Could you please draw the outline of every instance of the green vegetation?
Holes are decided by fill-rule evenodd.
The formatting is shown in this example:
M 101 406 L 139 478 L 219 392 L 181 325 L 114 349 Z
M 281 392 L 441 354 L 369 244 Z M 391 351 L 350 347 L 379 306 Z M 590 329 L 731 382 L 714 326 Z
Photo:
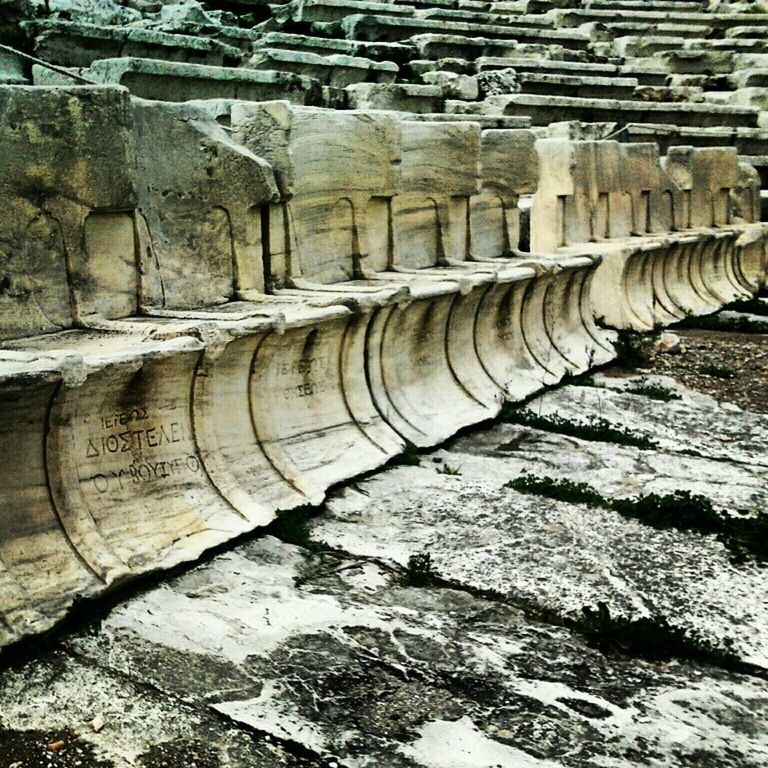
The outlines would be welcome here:
M 403 452 L 392 458 L 385 466 L 385 468 L 390 468 L 398 466 L 421 466 L 421 455 L 415 445 L 407 441 Z
M 726 367 L 713 364 L 709 364 L 701 367 L 700 371 L 702 374 L 722 379 L 731 379 L 735 378 L 736 374 L 734 371 Z
M 656 442 L 647 436 L 634 433 L 622 427 L 611 424 L 608 420 L 602 418 L 594 417 L 587 421 L 574 421 L 555 415 L 538 415 L 529 410 L 509 404 L 505 404 L 501 411 L 499 418 L 503 422 L 527 426 L 544 431 L 553 432 L 589 441 L 606 442 L 637 447 L 643 449 L 652 449 L 656 447 Z
M 525 474 L 513 479 L 505 485 L 521 493 L 541 496 L 571 503 L 583 504 L 590 507 L 604 507 L 607 503 L 606 499 L 598 492 L 586 483 L 575 482 L 568 480 L 555 480 L 551 478 Z
M 519 492 L 587 506 L 610 509 L 629 519 L 634 519 L 655 529 L 673 529 L 681 531 L 693 531 L 707 535 L 714 535 L 730 551 L 732 560 L 737 563 L 752 561 L 763 563 L 768 562 L 768 513 L 761 513 L 755 516 L 730 516 L 718 511 L 708 497 L 679 490 L 671 494 L 660 494 L 650 493 L 628 498 L 606 498 L 589 484 L 532 475 L 523 475 L 510 481 L 507 486 Z
M 768 320 L 764 321 L 755 320 L 747 316 L 726 317 L 716 314 L 707 316 L 687 318 L 679 323 L 676 327 L 705 330 L 731 332 L 762 334 L 768 333 Z
M 768 301 L 757 297 L 753 297 L 748 299 L 739 300 L 728 305 L 725 309 L 735 311 L 748 313 L 763 316 L 768 316 Z
M 410 556 L 405 569 L 402 580 L 404 585 L 416 587 L 424 587 L 433 584 L 439 577 L 433 566 L 431 555 L 429 552 L 422 552 Z
M 651 357 L 649 351 L 651 345 L 655 339 L 654 335 L 641 334 L 633 331 L 625 330 L 620 330 L 614 345 L 617 354 L 616 363 L 626 368 L 631 369 L 647 367 L 651 364 Z
M 565 622 L 569 627 L 583 635 L 590 643 L 604 652 L 616 652 L 638 656 L 652 661 L 665 661 L 675 658 L 714 664 L 726 668 L 740 668 L 740 661 L 731 648 L 733 641 L 729 639 L 724 641 L 725 648 L 719 647 L 703 637 L 695 630 L 687 630 L 670 624 L 666 617 L 659 615 L 634 619 L 611 615 L 605 602 L 599 602 L 596 608 L 583 606 L 581 618 Z
M 461 475 L 461 471 L 460 467 L 456 466 L 449 465 L 448 463 L 443 463 L 442 465 L 437 467 L 436 470 L 439 474 L 455 476 Z
M 676 400 L 680 400 L 681 396 L 670 389 L 662 385 L 658 385 L 644 380 L 640 380 L 623 391 L 628 394 L 632 394 L 646 397 L 650 399 L 665 402 Z

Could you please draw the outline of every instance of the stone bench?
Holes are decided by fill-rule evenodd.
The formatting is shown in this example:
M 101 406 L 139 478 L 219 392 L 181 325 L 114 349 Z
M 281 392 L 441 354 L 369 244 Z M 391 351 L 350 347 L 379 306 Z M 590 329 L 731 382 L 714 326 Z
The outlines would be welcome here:
M 469 60 L 485 57 L 500 57 L 515 56 L 559 60 L 569 58 L 575 53 L 574 59 L 580 61 L 586 56 L 579 56 L 580 51 L 572 51 L 561 46 L 535 43 L 522 43 L 512 38 L 507 39 L 445 34 L 418 34 L 409 38 L 409 43 L 413 45 L 422 57 L 434 60 L 459 57 Z
M 121 57 L 150 58 L 187 63 L 219 66 L 239 64 L 243 54 L 239 49 L 211 39 L 165 33 L 137 28 L 100 26 L 92 24 L 58 21 L 41 21 L 29 26 L 34 35 L 34 52 L 36 56 L 52 63 L 70 67 L 87 67 L 98 59 Z
M 382 43 L 332 38 L 325 38 L 279 32 L 268 32 L 261 36 L 255 45 L 273 49 L 284 49 L 298 51 L 304 51 L 321 55 L 339 54 L 363 58 L 378 61 L 391 61 L 401 66 L 411 60 L 414 52 L 411 46 L 398 43 Z
M 746 225 L 757 189 L 751 174 L 735 162 L 733 150 L 679 152 L 666 160 L 664 185 L 654 152 L 631 147 L 598 155 L 561 141 L 552 150 L 530 130 L 482 130 L 474 120 L 402 120 L 394 112 L 326 110 L 278 101 L 209 100 L 172 103 L 132 98 L 123 87 L 0 87 L 0 135 L 6 160 L 0 168 L 2 283 L 0 309 L 0 583 L 4 591 L 2 644 L 49 629 L 73 604 L 146 572 L 170 567 L 273 520 L 278 510 L 321 502 L 328 485 L 380 466 L 404 448 L 404 437 L 426 447 L 497 413 L 504 399 L 515 399 L 611 358 L 610 337 L 594 325 L 588 287 L 614 253 L 635 252 L 634 235 L 673 266 L 695 257 L 754 277 L 764 265 L 761 228 L 748 243 Z M 522 252 L 519 198 L 532 195 L 532 252 Z M 650 211 L 693 232 L 658 238 Z M 622 243 L 622 248 L 584 242 L 581 232 Z M 698 273 L 713 297 L 720 290 L 703 267 Z M 679 207 L 662 207 L 670 190 Z M 565 228 L 551 209 L 569 214 Z
M 392 62 L 378 62 L 368 59 L 340 54 L 319 55 L 315 53 L 283 49 L 259 48 L 248 61 L 248 68 L 292 72 L 310 77 L 326 85 L 342 88 L 353 83 L 362 82 L 390 83 L 394 81 L 400 68 Z M 280 94 L 276 93 L 271 95 L 265 95 L 264 99 L 277 98 Z
M 346 17 L 340 24 L 349 38 L 368 40 L 398 42 L 426 33 L 471 37 L 478 36 L 494 39 L 513 40 L 523 43 L 560 45 L 565 48 L 584 51 L 588 47 L 590 39 L 587 35 L 569 30 L 554 30 L 502 25 L 498 26 L 447 21 L 434 19 L 398 18 L 376 15 L 366 15 L 355 14 Z
M 358 14 L 374 14 L 384 17 L 412 17 L 417 10 L 413 5 L 376 2 L 370 2 L 366 0 L 290 0 L 292 1 L 279 6 L 274 9 L 273 18 L 280 24 L 290 21 L 294 23 L 321 23 L 341 21 L 349 15 Z
M 759 112 L 755 109 L 707 104 L 666 103 L 599 99 L 585 99 L 559 96 L 555 97 L 518 94 L 517 95 L 488 97 L 479 110 L 491 113 L 529 115 L 533 125 L 543 125 L 560 120 L 580 120 L 586 122 L 614 121 L 620 118 L 627 122 L 661 122 L 687 126 L 712 127 L 722 126 L 743 127 L 758 127 Z
M 646 330 L 681 319 L 690 314 L 710 313 L 728 302 L 753 293 L 760 284 L 765 268 L 767 226 L 753 224 L 759 217 L 759 184 L 754 169 L 740 164 L 733 148 L 707 148 L 675 147 L 660 161 L 656 145 L 610 142 L 565 142 L 554 138 L 537 142 L 542 178 L 532 201 L 531 226 L 531 247 L 571 254 L 582 252 L 601 253 L 603 260 L 593 279 L 591 303 L 599 320 L 612 326 Z
M 632 97 L 639 83 L 635 78 L 586 76 L 582 75 L 568 75 L 549 73 L 520 73 L 518 77 L 520 92 L 526 94 L 551 95 L 563 95 L 584 98 L 601 98 L 628 99 Z
M 97 60 L 88 68 L 79 70 L 80 74 L 93 82 L 126 86 L 136 97 L 166 101 L 181 101 L 216 98 L 255 100 L 282 98 L 302 104 L 319 104 L 323 100 L 319 82 L 313 78 L 284 71 L 266 71 L 254 69 L 218 67 L 148 59 L 121 58 Z M 34 70 L 35 82 L 39 84 L 54 84 L 68 81 L 65 76 L 35 65 Z
M 654 11 L 653 9 L 639 8 L 635 11 L 625 10 L 621 12 L 622 19 L 627 21 L 635 19 L 642 21 L 665 23 L 696 24 L 724 31 L 734 27 L 759 25 L 768 23 L 768 14 L 727 14 Z M 582 10 L 565 10 L 556 12 L 555 17 L 558 24 L 565 26 L 578 26 L 587 22 L 598 22 L 608 24 L 616 21 L 617 13 L 613 10 L 605 10 L 586 9 Z

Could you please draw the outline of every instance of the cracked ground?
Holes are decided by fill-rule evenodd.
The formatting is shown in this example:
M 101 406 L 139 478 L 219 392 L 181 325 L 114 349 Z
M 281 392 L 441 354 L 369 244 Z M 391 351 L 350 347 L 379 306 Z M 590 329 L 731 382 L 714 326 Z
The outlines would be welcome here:
M 658 527 L 615 511 L 610 500 L 689 492 L 730 525 L 759 524 L 767 507 L 768 415 L 739 408 L 667 378 L 645 373 L 619 377 L 597 374 L 586 387 L 569 385 L 547 393 L 523 406 L 531 414 L 587 424 L 597 417 L 653 444 L 644 448 L 502 421 L 467 432 L 409 466 L 395 466 L 339 488 L 321 508 L 294 517 L 174 575 L 137 588 L 89 621 L 72 622 L 52 637 L 10 650 L 0 676 L 0 768 L 113 768 L 194 768 L 299 766 L 409 768 L 497 768 L 620 767 L 763 768 L 768 762 L 768 578 L 761 554 L 737 558 L 729 539 L 671 515 Z M 589 485 L 603 502 L 590 506 L 517 491 L 513 481 L 523 475 Z M 639 382 L 667 393 L 665 401 L 636 393 Z

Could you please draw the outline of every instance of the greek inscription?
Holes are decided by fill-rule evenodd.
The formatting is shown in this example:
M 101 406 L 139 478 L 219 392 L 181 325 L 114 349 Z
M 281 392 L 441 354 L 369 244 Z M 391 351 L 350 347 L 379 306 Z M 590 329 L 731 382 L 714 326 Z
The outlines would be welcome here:
M 182 424 L 178 422 L 170 422 L 170 423 L 111 433 L 100 437 L 91 436 L 86 440 L 85 454 L 86 458 L 96 458 L 104 455 L 139 452 L 147 448 L 158 448 L 179 443 L 184 440 L 184 430 Z
M 140 421 L 149 419 L 146 407 L 138 407 L 121 412 L 100 416 L 101 424 L 103 429 L 112 429 L 119 426 L 123 426 L 132 421 Z
M 321 369 L 328 370 L 329 366 L 329 358 L 326 356 L 315 356 L 292 361 L 277 361 L 276 365 L 279 376 L 293 376 L 297 375 L 304 376 L 314 373 Z
M 283 397 L 287 400 L 292 400 L 316 395 L 327 391 L 328 386 L 326 381 L 308 381 L 301 384 L 283 389 Z
M 168 478 L 200 473 L 201 469 L 199 459 L 193 455 L 183 455 L 171 459 L 154 462 L 149 460 L 134 463 L 122 468 L 104 473 L 99 473 L 93 476 L 92 481 L 93 486 L 98 493 L 103 494 L 108 492 L 121 490 L 132 485 L 149 483 Z

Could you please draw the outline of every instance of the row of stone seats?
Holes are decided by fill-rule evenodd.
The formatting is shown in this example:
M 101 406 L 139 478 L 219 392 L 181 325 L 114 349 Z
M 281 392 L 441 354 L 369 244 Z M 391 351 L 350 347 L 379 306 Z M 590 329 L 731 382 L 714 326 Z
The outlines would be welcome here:
M 474 121 L 411 122 L 391 113 L 332 111 L 277 102 L 219 100 L 176 103 L 130 99 L 125 89 L 104 87 L 0 87 L 1 135 L 7 161 L 0 170 L 0 193 L 6 214 L 0 224 L 0 453 L 0 592 L 3 596 L 0 644 L 46 628 L 63 615 L 76 596 L 87 597 L 140 573 L 171 565 L 272 519 L 277 510 L 320 501 L 328 485 L 379 466 L 410 443 L 432 446 L 464 426 L 495 416 L 505 399 L 516 400 L 613 357 L 610 335 L 593 322 L 596 293 L 642 304 L 649 293 L 694 311 L 712 311 L 719 295 L 751 295 L 765 280 L 765 228 L 753 220 L 756 180 L 731 151 L 689 150 L 661 164 L 651 146 L 539 141 L 531 130 L 484 130 Z M 653 278 L 633 277 L 639 254 L 654 253 Z M 519 196 L 533 195 L 529 235 L 521 224 Z M 639 310 L 615 309 L 617 326 L 633 325 Z M 678 264 L 686 262 L 693 285 L 682 291 Z M 610 175 L 607 168 L 631 162 L 635 173 Z M 577 170 L 573 157 L 590 155 L 589 172 Z
M 349 12 L 383 8 L 407 44 L 313 37 L 274 32 L 239 30 L 242 55 L 250 57 L 243 69 L 199 70 L 182 64 L 126 59 L 101 61 L 79 74 L 95 82 L 123 83 L 143 97 L 181 100 L 198 97 L 271 98 L 282 95 L 299 103 L 358 108 L 390 108 L 430 114 L 444 110 L 447 97 L 472 101 L 483 96 L 483 80 L 449 78 L 429 64 L 439 53 L 489 52 L 488 45 L 508 44 L 507 57 L 528 45 L 517 40 L 445 34 L 412 34 L 409 24 L 435 23 L 437 19 L 485 15 L 486 26 L 535 36 L 538 45 L 552 55 L 552 46 L 543 45 L 556 22 L 568 23 L 567 11 L 552 15 L 508 15 L 498 8 L 472 10 L 440 9 L 417 11 L 413 6 L 340 0 L 306 0 L 283 5 L 269 23 L 277 27 L 284 23 L 339 24 L 341 32 L 353 28 L 362 14 Z M 600 120 L 616 105 L 605 102 L 589 103 L 568 100 L 566 93 L 577 98 L 621 98 L 622 120 L 669 120 L 674 123 L 704 119 L 707 124 L 732 124 L 744 118 L 754 126 L 757 116 L 744 107 L 732 110 L 719 104 L 693 109 L 697 114 L 687 118 L 677 99 L 700 97 L 698 88 L 648 89 L 646 85 L 658 86 L 664 69 L 625 64 L 617 77 L 616 65 L 564 60 L 563 64 L 614 68 L 610 77 L 581 71 L 553 74 L 556 63 L 545 59 L 549 71 L 523 71 L 507 79 L 504 88 L 520 94 L 501 109 L 503 114 L 517 115 L 532 110 L 537 124 L 557 117 Z M 79 35 L 89 25 L 45 21 L 45 29 L 38 37 L 39 51 L 65 64 L 73 59 L 60 54 L 62 29 Z M 398 83 L 391 88 L 391 80 L 403 78 L 402 63 L 412 45 L 427 58 L 417 73 L 423 84 Z M 108 29 L 115 42 L 137 33 L 146 46 L 150 35 L 158 34 L 158 40 L 185 37 L 147 29 Z M 471 65 L 481 72 L 484 66 L 499 68 L 506 56 L 478 56 Z M 204 30 L 210 34 L 210 25 L 199 20 L 176 23 L 176 28 Z M 372 59 L 357 54 L 370 52 L 380 56 L 400 56 L 400 65 L 387 59 Z M 69 54 L 80 60 L 105 52 L 98 46 L 89 53 Z M 45 84 L 59 80 L 38 70 L 37 81 Z M 759 88 L 742 89 L 741 99 L 759 98 L 755 93 Z M 389 37 L 385 23 L 373 25 L 381 32 L 373 37 Z M 662 103 L 648 110 L 641 108 L 647 98 Z M 237 37 L 230 27 L 222 27 L 231 42 Z M 524 97 L 558 96 L 554 101 Z M 515 25 L 490 23 L 503 19 Z M 500 110 L 499 104 L 489 106 L 492 112 Z M 252 69 L 267 70 L 255 76 Z M 175 55 L 184 50 L 170 48 Z M 370 81 L 361 87 L 351 84 Z

